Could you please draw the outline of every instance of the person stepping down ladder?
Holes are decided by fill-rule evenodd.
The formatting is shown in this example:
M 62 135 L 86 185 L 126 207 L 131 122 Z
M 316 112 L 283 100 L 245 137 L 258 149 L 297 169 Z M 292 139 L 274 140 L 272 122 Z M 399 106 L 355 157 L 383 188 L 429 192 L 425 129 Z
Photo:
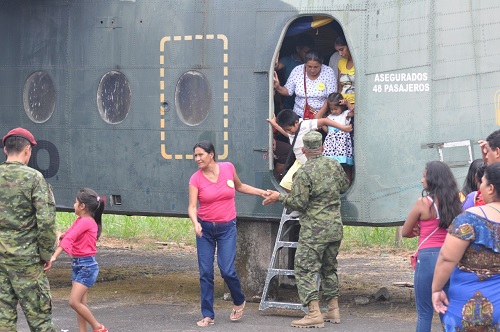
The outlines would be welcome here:
M 294 275 L 296 279 L 298 293 L 302 306 L 308 306 L 309 311 L 302 319 L 292 321 L 291 327 L 324 327 L 324 320 L 336 323 L 340 323 L 340 316 L 338 306 L 339 287 L 337 272 L 338 265 L 337 258 L 343 234 L 343 228 L 340 210 L 341 206 L 340 196 L 349 188 L 349 181 L 344 171 L 337 160 L 322 156 L 323 149 L 322 142 L 322 135 L 316 131 L 310 131 L 303 136 L 303 152 L 307 159 L 306 163 L 297 170 L 290 193 L 284 194 L 274 191 L 269 191 L 263 203 L 267 204 L 279 201 L 288 209 L 300 211 L 301 215 L 299 221 L 301 226 L 295 259 Z M 322 285 L 323 297 L 329 301 L 328 310 L 323 317 L 319 307 L 320 295 L 318 289 L 318 276 Z

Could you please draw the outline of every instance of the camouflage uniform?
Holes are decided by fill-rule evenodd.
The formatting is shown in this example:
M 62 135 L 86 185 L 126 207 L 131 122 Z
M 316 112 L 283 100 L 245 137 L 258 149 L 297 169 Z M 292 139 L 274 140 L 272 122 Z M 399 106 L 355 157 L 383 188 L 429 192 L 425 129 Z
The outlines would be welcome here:
M 55 232 L 55 203 L 52 191 L 40 172 L 19 162 L 5 162 L 0 165 L 0 332 L 9 332 L 17 330 L 17 305 L 19 301 L 28 322 L 31 331 L 55 331 L 51 316 L 52 308 L 49 283 L 43 268 L 43 261 L 50 261 L 56 237 Z
M 346 191 L 349 186 L 349 182 L 342 167 L 336 160 L 319 155 L 309 157 L 307 162 L 297 171 L 290 193 L 286 195 L 280 195 L 279 199 L 287 208 L 301 212 L 300 221 L 301 226 L 298 246 L 295 256 L 295 273 L 300 300 L 305 307 L 310 301 L 319 299 L 316 281 L 316 275 L 321 276 L 323 295 L 327 300 L 338 296 L 337 256 L 343 235 L 343 228 L 340 211 L 340 194 Z M 318 145 L 321 149 L 321 140 Z

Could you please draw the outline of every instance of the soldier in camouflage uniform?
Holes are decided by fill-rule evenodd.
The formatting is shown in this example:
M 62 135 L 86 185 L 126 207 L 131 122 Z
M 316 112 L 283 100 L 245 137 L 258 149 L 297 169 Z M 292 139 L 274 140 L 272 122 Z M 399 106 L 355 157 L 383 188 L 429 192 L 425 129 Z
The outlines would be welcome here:
M 41 173 L 27 165 L 31 155 L 32 146 L 37 145 L 34 137 L 28 130 L 21 128 L 15 128 L 8 133 L 2 141 L 8 159 L 0 165 L 0 332 L 17 332 L 17 304 L 20 304 L 26 318 L 31 331 L 55 331 L 51 315 L 52 307 L 49 283 L 44 270 L 51 258 L 56 237 L 55 230 L 55 203 L 51 188 L 46 182 Z
M 264 204 L 280 201 L 289 209 L 301 212 L 300 221 L 301 226 L 297 251 L 295 257 L 295 273 L 299 295 L 303 306 L 309 306 L 308 314 L 302 319 L 292 321 L 292 327 L 324 327 L 324 321 L 340 323 L 340 317 L 338 305 L 339 290 L 337 272 L 337 256 L 343 235 L 343 228 L 340 211 L 340 194 L 345 192 L 349 186 L 349 182 L 344 171 L 341 166 L 336 160 L 322 156 L 323 147 L 321 134 L 316 131 L 312 131 L 304 135 L 303 139 L 304 145 L 303 150 L 308 160 L 296 173 L 290 194 L 281 194 L 275 191 L 269 191 L 269 196 L 264 200 Z M 319 297 L 316 280 L 317 274 L 321 277 L 323 296 L 328 302 L 328 311 L 322 315 L 319 308 Z

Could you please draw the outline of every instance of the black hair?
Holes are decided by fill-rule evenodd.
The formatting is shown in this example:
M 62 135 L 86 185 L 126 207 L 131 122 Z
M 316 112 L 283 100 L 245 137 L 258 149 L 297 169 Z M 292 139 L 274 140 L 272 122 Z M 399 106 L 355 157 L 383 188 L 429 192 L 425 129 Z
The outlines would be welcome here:
M 493 185 L 495 189 L 495 195 L 498 202 L 500 199 L 500 162 L 497 162 L 492 164 L 485 167 L 484 173 L 484 177 L 487 181 L 486 185 Z
M 500 148 L 500 129 L 499 129 L 490 134 L 486 139 L 487 142 L 490 148 L 493 149 Z
M 437 198 L 437 202 L 440 218 L 439 227 L 446 228 L 450 225 L 454 218 L 462 212 L 462 208 L 459 196 L 459 192 L 456 180 L 448 165 L 440 161 L 431 161 L 426 164 L 426 173 L 425 178 L 427 182 L 427 188 L 424 189 L 435 202 Z
M 304 63 L 306 63 L 309 61 L 314 61 L 320 63 L 318 64 L 323 64 L 323 59 L 320 55 L 319 52 L 313 50 L 309 50 L 305 55 L 305 59 Z
M 6 138 L 4 147 L 5 146 L 7 154 L 18 154 L 22 152 L 24 148 L 28 145 L 31 145 L 30 141 L 23 137 L 17 136 L 11 136 Z
M 204 150 L 205 152 L 209 154 L 212 153 L 214 154 L 214 161 L 215 159 L 215 148 L 213 144 L 209 141 L 207 140 L 203 140 L 199 142 L 195 144 L 195 145 L 193 148 L 193 152 L 194 152 L 196 148 L 200 148 Z
M 477 171 L 484 163 L 483 159 L 475 159 L 470 165 L 468 171 L 466 178 L 465 178 L 463 186 L 461 191 L 464 196 L 467 196 L 470 192 L 479 190 L 478 189 L 476 178 Z
M 475 175 L 477 182 L 477 187 L 479 190 L 480 183 L 481 185 L 481 180 L 483 176 L 485 171 L 486 165 L 484 163 L 479 167 L 477 168 L 476 175 Z
M 330 94 L 329 93 L 327 100 L 329 103 L 333 103 L 334 105 L 338 105 L 342 106 L 345 111 L 347 109 L 347 105 L 343 104 L 344 105 L 340 105 L 340 101 L 344 99 L 344 98 L 341 93 L 334 92 Z
M 293 110 L 289 109 L 284 109 L 277 115 L 276 120 L 277 124 L 281 127 L 290 126 L 294 126 L 295 124 L 300 118 Z
M 105 206 L 105 202 L 98 195 L 95 191 L 89 188 L 83 188 L 79 190 L 79 191 L 76 197 L 77 201 L 84 204 L 87 210 L 91 215 L 98 226 L 97 240 L 100 237 L 102 229 L 102 216 Z
M 336 46 L 347 46 L 347 43 L 345 37 L 342 35 L 340 35 L 335 39 L 334 44 Z
M 302 48 L 305 47 L 314 48 L 315 44 L 314 40 L 311 35 L 307 34 L 302 34 L 297 38 L 296 43 L 295 42 L 296 47 Z

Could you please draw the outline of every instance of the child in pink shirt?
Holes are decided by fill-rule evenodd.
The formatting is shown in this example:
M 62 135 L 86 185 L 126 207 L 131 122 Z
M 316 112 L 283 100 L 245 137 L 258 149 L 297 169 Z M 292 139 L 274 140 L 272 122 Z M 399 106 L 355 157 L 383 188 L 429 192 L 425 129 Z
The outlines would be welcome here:
M 50 268 L 60 253 L 64 250 L 68 255 L 72 257 L 72 288 L 69 301 L 70 306 L 76 311 L 78 324 L 80 332 L 87 332 L 87 322 L 91 325 L 94 332 L 108 332 L 107 328 L 97 321 L 87 306 L 87 296 L 89 288 L 93 286 L 96 281 L 99 270 L 98 264 L 95 259 L 96 250 L 96 242 L 100 235 L 101 231 L 101 221 L 105 203 L 97 194 L 96 192 L 88 188 L 83 188 L 78 193 L 74 205 L 75 213 L 78 217 L 66 232 L 58 234 L 56 243 L 58 246 L 52 257 L 46 271 Z

